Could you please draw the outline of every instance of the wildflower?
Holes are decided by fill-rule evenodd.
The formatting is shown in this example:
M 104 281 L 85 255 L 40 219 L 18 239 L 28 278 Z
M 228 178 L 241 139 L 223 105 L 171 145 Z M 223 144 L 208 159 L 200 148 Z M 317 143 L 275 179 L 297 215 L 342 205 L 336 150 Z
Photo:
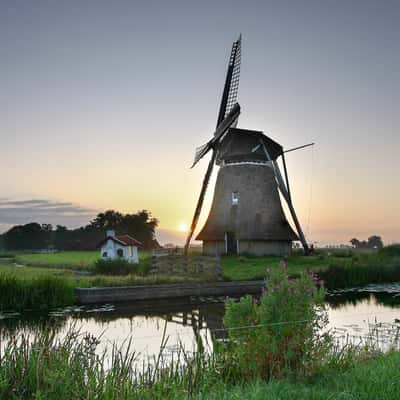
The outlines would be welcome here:
M 324 288 L 325 286 L 325 281 L 321 279 L 321 280 L 318 281 L 318 282 L 320 286 L 320 287 Z
M 315 273 L 311 273 L 311 277 L 314 282 L 318 282 L 319 280 L 319 278 L 317 274 Z
M 284 270 L 286 269 L 287 265 L 286 266 L 286 262 L 283 258 L 281 261 L 280 259 L 279 266 L 280 268 Z

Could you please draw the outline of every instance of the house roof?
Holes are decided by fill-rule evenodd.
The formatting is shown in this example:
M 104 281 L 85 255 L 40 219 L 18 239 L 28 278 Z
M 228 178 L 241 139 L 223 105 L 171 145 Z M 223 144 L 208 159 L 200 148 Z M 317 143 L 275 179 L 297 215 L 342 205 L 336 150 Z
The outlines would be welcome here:
M 142 244 L 141 242 L 135 239 L 129 235 L 120 235 L 116 236 L 108 236 L 99 243 L 96 247 L 99 248 L 105 244 L 108 240 L 111 240 L 123 246 L 141 246 Z

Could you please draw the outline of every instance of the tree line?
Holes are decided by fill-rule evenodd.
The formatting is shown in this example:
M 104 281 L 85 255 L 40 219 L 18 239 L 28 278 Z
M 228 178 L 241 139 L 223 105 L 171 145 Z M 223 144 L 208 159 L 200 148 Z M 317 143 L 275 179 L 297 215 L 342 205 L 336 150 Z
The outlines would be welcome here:
M 383 247 L 383 242 L 381 237 L 376 235 L 372 235 L 374 236 L 370 236 L 367 240 L 361 240 L 361 241 L 355 238 L 351 239 L 350 242 L 353 246 L 354 248 L 361 249 L 379 249 Z
M 69 229 L 61 224 L 54 227 L 50 224 L 41 224 L 34 222 L 23 225 L 16 225 L 3 234 L 0 241 L 6 250 L 39 250 L 46 249 L 69 250 L 91 250 L 95 249 L 97 244 L 105 237 L 106 230 L 114 230 L 117 234 L 128 234 L 141 242 L 144 249 L 150 249 L 160 247 L 155 237 L 155 230 L 158 225 L 158 220 L 152 216 L 150 211 L 142 210 L 134 214 L 125 214 L 112 210 L 108 210 L 100 213 L 87 225 L 76 229 Z

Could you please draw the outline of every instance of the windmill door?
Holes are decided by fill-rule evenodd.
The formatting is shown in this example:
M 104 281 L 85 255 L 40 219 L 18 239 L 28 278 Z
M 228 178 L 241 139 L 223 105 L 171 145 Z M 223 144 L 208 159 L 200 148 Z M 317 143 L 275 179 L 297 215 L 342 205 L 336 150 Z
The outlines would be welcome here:
M 237 253 L 237 242 L 236 237 L 234 232 L 226 232 L 225 239 L 226 237 L 226 251 L 227 255 L 236 255 Z

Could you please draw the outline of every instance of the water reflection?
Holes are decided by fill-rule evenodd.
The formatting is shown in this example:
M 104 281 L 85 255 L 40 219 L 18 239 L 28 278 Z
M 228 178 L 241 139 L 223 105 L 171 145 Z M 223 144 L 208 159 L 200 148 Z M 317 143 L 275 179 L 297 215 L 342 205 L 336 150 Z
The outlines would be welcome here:
M 167 322 L 166 332 L 168 339 L 166 350 L 172 354 L 181 345 L 188 351 L 195 350 L 198 343 L 207 349 L 212 349 L 211 333 L 219 339 L 225 338 L 227 333 L 223 331 L 224 298 L 192 298 L 187 299 L 138 302 L 131 304 L 103 305 L 92 307 L 69 307 L 62 309 L 56 309 L 46 313 L 27 312 L 22 314 L 10 313 L 0 314 L 0 337 L 3 347 L 9 337 L 22 334 L 35 334 L 46 329 L 53 329 L 61 339 L 71 327 L 101 338 L 100 351 L 114 344 L 122 348 L 127 344 L 127 339 L 132 338 L 133 349 L 143 360 L 158 354 L 165 322 Z M 366 292 L 359 289 L 347 291 L 336 291 L 327 296 L 328 309 L 330 322 L 329 327 L 339 341 L 367 339 L 371 332 L 375 335 L 379 334 L 381 339 L 387 341 L 400 331 L 400 285 L 397 292 L 393 291 L 393 286 L 387 285 L 385 291 L 377 291 L 376 287 L 371 291 Z

